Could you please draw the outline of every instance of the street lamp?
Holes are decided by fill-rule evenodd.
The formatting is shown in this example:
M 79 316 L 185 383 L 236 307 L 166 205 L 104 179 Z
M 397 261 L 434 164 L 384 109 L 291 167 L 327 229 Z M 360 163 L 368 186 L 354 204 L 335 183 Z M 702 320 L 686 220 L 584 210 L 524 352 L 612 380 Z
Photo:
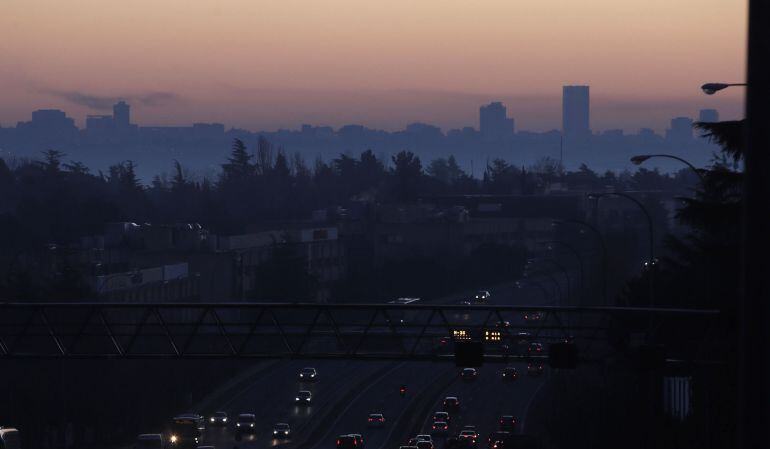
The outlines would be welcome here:
M 584 267 L 582 258 L 578 251 L 572 246 L 564 242 L 555 240 L 553 241 L 540 242 L 545 245 L 547 245 L 548 250 L 553 250 L 553 245 L 560 245 L 565 248 L 574 255 L 578 263 L 580 271 L 580 282 L 581 296 L 585 289 L 585 284 Z
M 516 287 L 521 290 L 522 284 L 526 286 L 533 286 L 537 288 L 542 294 L 544 298 L 545 303 L 548 303 L 550 296 L 546 288 L 540 283 L 535 281 L 529 280 L 520 280 L 516 282 Z
M 568 220 L 556 220 L 552 221 L 552 225 L 555 226 L 562 224 L 571 224 L 584 227 L 590 230 L 598 239 L 602 253 L 602 295 L 605 305 L 608 305 L 607 298 L 607 251 L 603 236 L 599 230 L 594 226 L 584 221 L 575 219 L 570 219 Z
M 735 86 L 747 86 L 747 83 L 706 83 L 701 86 L 701 88 L 706 95 L 711 95 L 728 87 Z
M 649 234 L 649 260 L 645 263 L 645 267 L 649 267 L 654 268 L 655 263 L 654 250 L 654 237 L 653 222 L 650 213 L 639 200 L 630 195 L 620 192 L 605 192 L 607 193 L 591 194 L 587 195 L 589 199 L 595 199 L 597 202 L 597 208 L 600 198 L 607 196 L 617 196 L 625 198 L 633 202 L 638 206 L 645 216 L 647 221 Z M 650 269 L 650 307 L 654 306 L 654 269 Z
M 555 285 L 554 291 L 558 297 L 558 304 L 562 305 L 563 301 L 563 297 L 561 288 L 560 283 L 553 275 L 544 271 L 537 271 L 530 274 L 541 275 L 551 281 Z M 528 279 L 527 278 L 526 282 L 534 282 Z
M 554 259 L 550 258 L 540 258 L 542 259 L 532 260 L 529 262 L 535 262 L 539 261 L 548 262 L 554 265 L 557 269 L 561 270 L 564 274 L 566 279 L 567 293 L 567 300 L 571 299 L 571 279 L 568 271 L 564 266 Z
M 640 165 L 649 159 L 657 157 L 668 158 L 676 160 L 681 162 L 688 166 L 699 178 L 703 186 L 705 183 L 705 179 L 699 169 L 698 169 L 692 164 L 688 161 L 684 159 L 677 156 L 666 154 L 650 154 L 648 155 L 638 155 L 631 157 L 630 161 L 636 165 Z

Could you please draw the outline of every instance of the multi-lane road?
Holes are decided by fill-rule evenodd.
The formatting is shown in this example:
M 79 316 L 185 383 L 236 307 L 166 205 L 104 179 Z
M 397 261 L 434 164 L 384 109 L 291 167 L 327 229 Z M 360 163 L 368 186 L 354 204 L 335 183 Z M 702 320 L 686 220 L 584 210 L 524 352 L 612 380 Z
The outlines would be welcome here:
M 430 433 L 432 412 L 441 410 L 444 396 L 457 396 L 461 403 L 460 410 L 452 417 L 449 434 L 456 434 L 463 425 L 476 425 L 484 444 L 489 433 L 496 430 L 500 415 L 512 415 L 518 418 L 518 431 L 525 430 L 527 410 L 548 376 L 547 370 L 542 377 L 527 377 L 525 362 L 513 363 L 520 373 L 517 380 L 504 383 L 500 373 L 504 365 L 489 364 L 480 368 L 478 378 L 472 382 L 459 379 L 460 368 L 445 362 L 351 361 L 327 360 L 310 362 L 293 360 L 280 362 L 253 376 L 245 387 L 230 393 L 204 413 L 216 410 L 226 411 L 230 417 L 228 426 L 221 428 L 207 428 L 203 442 L 219 448 L 262 448 L 276 446 L 317 449 L 333 448 L 338 434 L 362 433 L 367 449 L 396 448 L 417 433 Z M 542 294 L 534 289 L 519 289 L 510 284 L 492 292 L 491 304 L 519 304 L 548 305 Z M 233 424 L 238 413 L 255 413 L 258 423 L 253 436 L 248 435 L 236 442 Z M 278 422 L 288 422 L 292 429 L 291 439 L 273 440 L 272 425 Z M 314 366 L 319 372 L 317 381 L 310 383 L 299 382 L 298 374 L 304 366 Z M 297 392 L 304 388 L 313 393 L 312 405 L 296 406 L 294 400 Z M 368 413 L 382 413 L 387 421 L 382 428 L 368 428 L 367 417 Z M 403 384 L 408 386 L 408 393 L 402 397 L 398 387 Z M 451 297 L 444 300 L 455 304 L 459 297 Z M 437 447 L 441 447 L 442 439 L 436 438 Z

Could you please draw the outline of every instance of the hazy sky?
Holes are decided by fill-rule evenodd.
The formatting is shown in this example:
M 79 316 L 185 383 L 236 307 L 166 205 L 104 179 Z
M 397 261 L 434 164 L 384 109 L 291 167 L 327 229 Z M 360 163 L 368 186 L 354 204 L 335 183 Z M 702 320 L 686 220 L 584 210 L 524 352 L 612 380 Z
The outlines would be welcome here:
M 745 76 L 746 0 L 135 0 L 1 0 L 0 11 L 0 124 L 7 126 L 28 118 L 32 109 L 53 107 L 64 109 L 81 124 L 87 113 L 105 113 L 103 106 L 119 96 L 133 103 L 133 121 L 142 124 L 186 124 L 196 121 L 213 121 L 251 129 L 295 128 L 302 123 L 338 125 L 352 123 L 396 130 L 413 121 L 426 121 L 446 128 L 478 124 L 478 105 L 493 100 L 504 100 L 520 129 L 559 129 L 562 84 L 591 84 L 593 128 L 597 130 L 618 127 L 634 130 L 642 125 L 662 129 L 672 115 L 696 116 L 698 108 L 717 107 L 725 118 L 741 115 L 743 93 L 740 87 L 706 98 L 697 87 L 708 81 L 741 82 Z

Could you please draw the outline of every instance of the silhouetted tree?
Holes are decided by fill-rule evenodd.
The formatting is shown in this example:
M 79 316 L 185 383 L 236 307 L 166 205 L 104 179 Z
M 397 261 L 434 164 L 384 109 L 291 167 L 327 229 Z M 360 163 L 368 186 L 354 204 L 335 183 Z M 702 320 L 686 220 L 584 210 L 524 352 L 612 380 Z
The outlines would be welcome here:
M 228 163 L 222 165 L 222 173 L 220 182 L 224 183 L 231 182 L 243 182 L 254 174 L 255 168 L 251 162 L 253 156 L 249 154 L 245 145 L 240 139 L 235 139 L 232 148 L 231 154 L 228 159 Z
M 402 151 L 392 157 L 394 167 L 391 169 L 395 179 L 395 190 L 397 199 L 403 201 L 413 199 L 417 196 L 422 175 L 422 166 L 419 157 L 408 151 Z

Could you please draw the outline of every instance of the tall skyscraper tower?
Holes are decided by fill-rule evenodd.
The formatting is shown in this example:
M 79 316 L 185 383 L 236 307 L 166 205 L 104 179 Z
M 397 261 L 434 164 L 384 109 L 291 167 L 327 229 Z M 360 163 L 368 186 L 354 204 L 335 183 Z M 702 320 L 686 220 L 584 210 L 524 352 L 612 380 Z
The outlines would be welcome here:
M 666 132 L 666 139 L 669 143 L 682 145 L 690 143 L 693 139 L 693 120 L 688 117 L 678 117 L 671 119 L 671 126 Z
M 719 120 L 719 112 L 715 109 L 701 109 L 699 112 L 699 122 L 709 123 L 718 122 Z
M 567 150 L 586 143 L 591 133 L 590 128 L 590 105 L 589 86 L 563 86 L 562 130 L 562 133 L 564 145 Z
M 124 101 L 120 101 L 113 106 L 113 115 L 114 125 L 116 129 L 128 129 L 130 124 L 130 106 Z
M 483 139 L 487 141 L 502 141 L 512 138 L 514 133 L 514 119 L 507 117 L 507 110 L 501 102 L 493 102 L 480 108 L 479 112 L 480 120 L 480 131 Z

